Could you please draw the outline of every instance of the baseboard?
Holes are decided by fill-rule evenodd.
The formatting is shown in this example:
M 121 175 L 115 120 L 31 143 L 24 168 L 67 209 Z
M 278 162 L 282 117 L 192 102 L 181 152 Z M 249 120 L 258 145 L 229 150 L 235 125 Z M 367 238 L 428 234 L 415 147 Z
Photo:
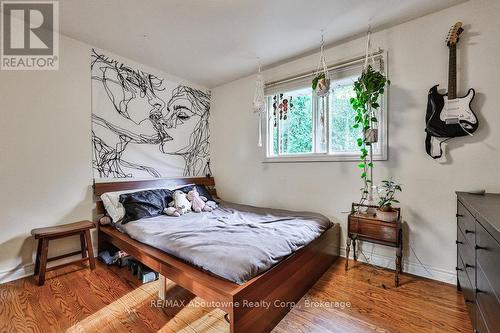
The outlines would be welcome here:
M 28 265 L 21 266 L 11 269 L 5 270 L 1 272 L 0 273 L 0 284 L 1 284 L 19 279 L 32 275 L 33 275 L 34 271 L 34 264 L 26 264 Z
M 28 264 L 20 266 L 14 268 L 5 270 L 0 273 L 0 284 L 1 284 L 19 279 L 30 276 L 33 276 L 34 272 L 34 264 Z M 49 267 L 54 265 L 58 265 L 67 263 L 79 258 L 79 254 L 71 257 L 65 258 L 55 261 L 50 262 Z M 93 255 L 96 257 L 96 254 Z
M 442 269 L 408 261 L 403 259 L 403 273 L 407 273 L 451 284 L 456 285 L 456 272 Z M 390 269 L 395 269 L 395 256 L 391 257 L 374 253 L 365 253 L 370 265 L 371 264 Z M 364 256 L 358 252 L 358 261 L 363 262 L 367 262 Z M 341 248 L 340 255 L 345 259 L 345 248 Z M 352 259 L 352 252 L 351 250 L 350 258 Z

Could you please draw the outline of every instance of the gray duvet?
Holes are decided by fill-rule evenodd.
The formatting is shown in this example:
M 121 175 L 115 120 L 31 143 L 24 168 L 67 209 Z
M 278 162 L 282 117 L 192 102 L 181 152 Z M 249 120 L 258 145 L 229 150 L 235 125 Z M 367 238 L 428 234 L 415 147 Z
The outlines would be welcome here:
M 133 221 L 123 225 L 115 225 L 119 230 L 126 233 L 132 238 L 166 252 L 211 273 L 236 283 L 241 284 L 269 269 L 294 252 L 308 244 L 319 236 L 332 225 L 329 219 L 322 215 L 308 212 L 296 212 L 249 206 L 223 202 L 213 212 L 189 213 L 179 217 L 169 217 L 165 215 Z

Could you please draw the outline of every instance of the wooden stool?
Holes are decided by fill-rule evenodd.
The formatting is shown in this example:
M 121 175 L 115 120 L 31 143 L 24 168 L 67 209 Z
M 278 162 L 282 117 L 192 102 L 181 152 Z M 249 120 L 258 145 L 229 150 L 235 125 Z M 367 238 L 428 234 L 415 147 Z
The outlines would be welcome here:
M 51 227 L 33 229 L 31 232 L 35 239 L 38 239 L 38 245 L 35 263 L 34 276 L 38 275 L 38 283 L 40 286 L 44 284 L 46 272 L 72 264 L 83 262 L 88 260 L 91 269 L 95 269 L 95 263 L 93 254 L 92 239 L 91 241 L 90 229 L 94 227 L 94 223 L 90 221 L 81 221 L 73 223 Z M 47 259 L 48 248 L 48 244 L 50 240 L 76 235 L 76 233 L 80 235 L 81 250 Z M 47 268 L 47 262 L 73 256 L 81 253 L 82 258 L 68 263 Z

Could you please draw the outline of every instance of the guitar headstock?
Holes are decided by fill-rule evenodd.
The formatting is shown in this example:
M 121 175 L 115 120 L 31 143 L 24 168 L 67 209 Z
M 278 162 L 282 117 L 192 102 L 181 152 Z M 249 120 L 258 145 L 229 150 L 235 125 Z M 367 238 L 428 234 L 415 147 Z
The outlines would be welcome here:
M 462 23 L 463 22 L 456 22 L 450 29 L 446 39 L 446 42 L 448 46 L 454 46 L 458 43 L 460 34 L 463 32 Z

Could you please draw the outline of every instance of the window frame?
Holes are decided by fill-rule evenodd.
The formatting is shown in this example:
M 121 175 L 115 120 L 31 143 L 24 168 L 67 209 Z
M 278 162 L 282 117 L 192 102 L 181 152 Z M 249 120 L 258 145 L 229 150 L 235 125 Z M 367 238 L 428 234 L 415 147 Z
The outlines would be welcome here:
M 360 152 L 357 150 L 353 152 L 330 152 L 331 139 L 330 134 L 330 112 L 327 112 L 325 120 L 325 129 L 327 134 L 326 147 L 326 152 L 315 152 L 316 148 L 319 143 L 320 137 L 317 133 L 319 126 L 319 118 L 318 111 L 319 98 L 313 90 L 312 96 L 313 132 L 313 152 L 309 153 L 288 154 L 280 155 L 273 155 L 273 124 L 272 95 L 266 96 L 266 112 L 264 117 L 261 117 L 262 121 L 262 127 L 265 131 L 263 138 L 265 148 L 264 150 L 263 163 L 279 163 L 302 162 L 348 162 L 359 161 Z M 380 101 L 381 106 L 379 120 L 379 138 L 380 152 L 373 154 L 373 161 L 384 161 L 388 160 L 388 89 L 386 89 Z M 386 52 L 381 52 L 377 57 L 383 73 L 387 78 L 387 56 Z M 344 69 L 346 66 L 339 66 L 332 71 Z M 324 102 L 330 105 L 329 95 Z M 364 62 L 364 58 L 361 60 L 357 60 L 353 63 Z M 279 137 L 279 126 L 278 124 L 278 139 Z

